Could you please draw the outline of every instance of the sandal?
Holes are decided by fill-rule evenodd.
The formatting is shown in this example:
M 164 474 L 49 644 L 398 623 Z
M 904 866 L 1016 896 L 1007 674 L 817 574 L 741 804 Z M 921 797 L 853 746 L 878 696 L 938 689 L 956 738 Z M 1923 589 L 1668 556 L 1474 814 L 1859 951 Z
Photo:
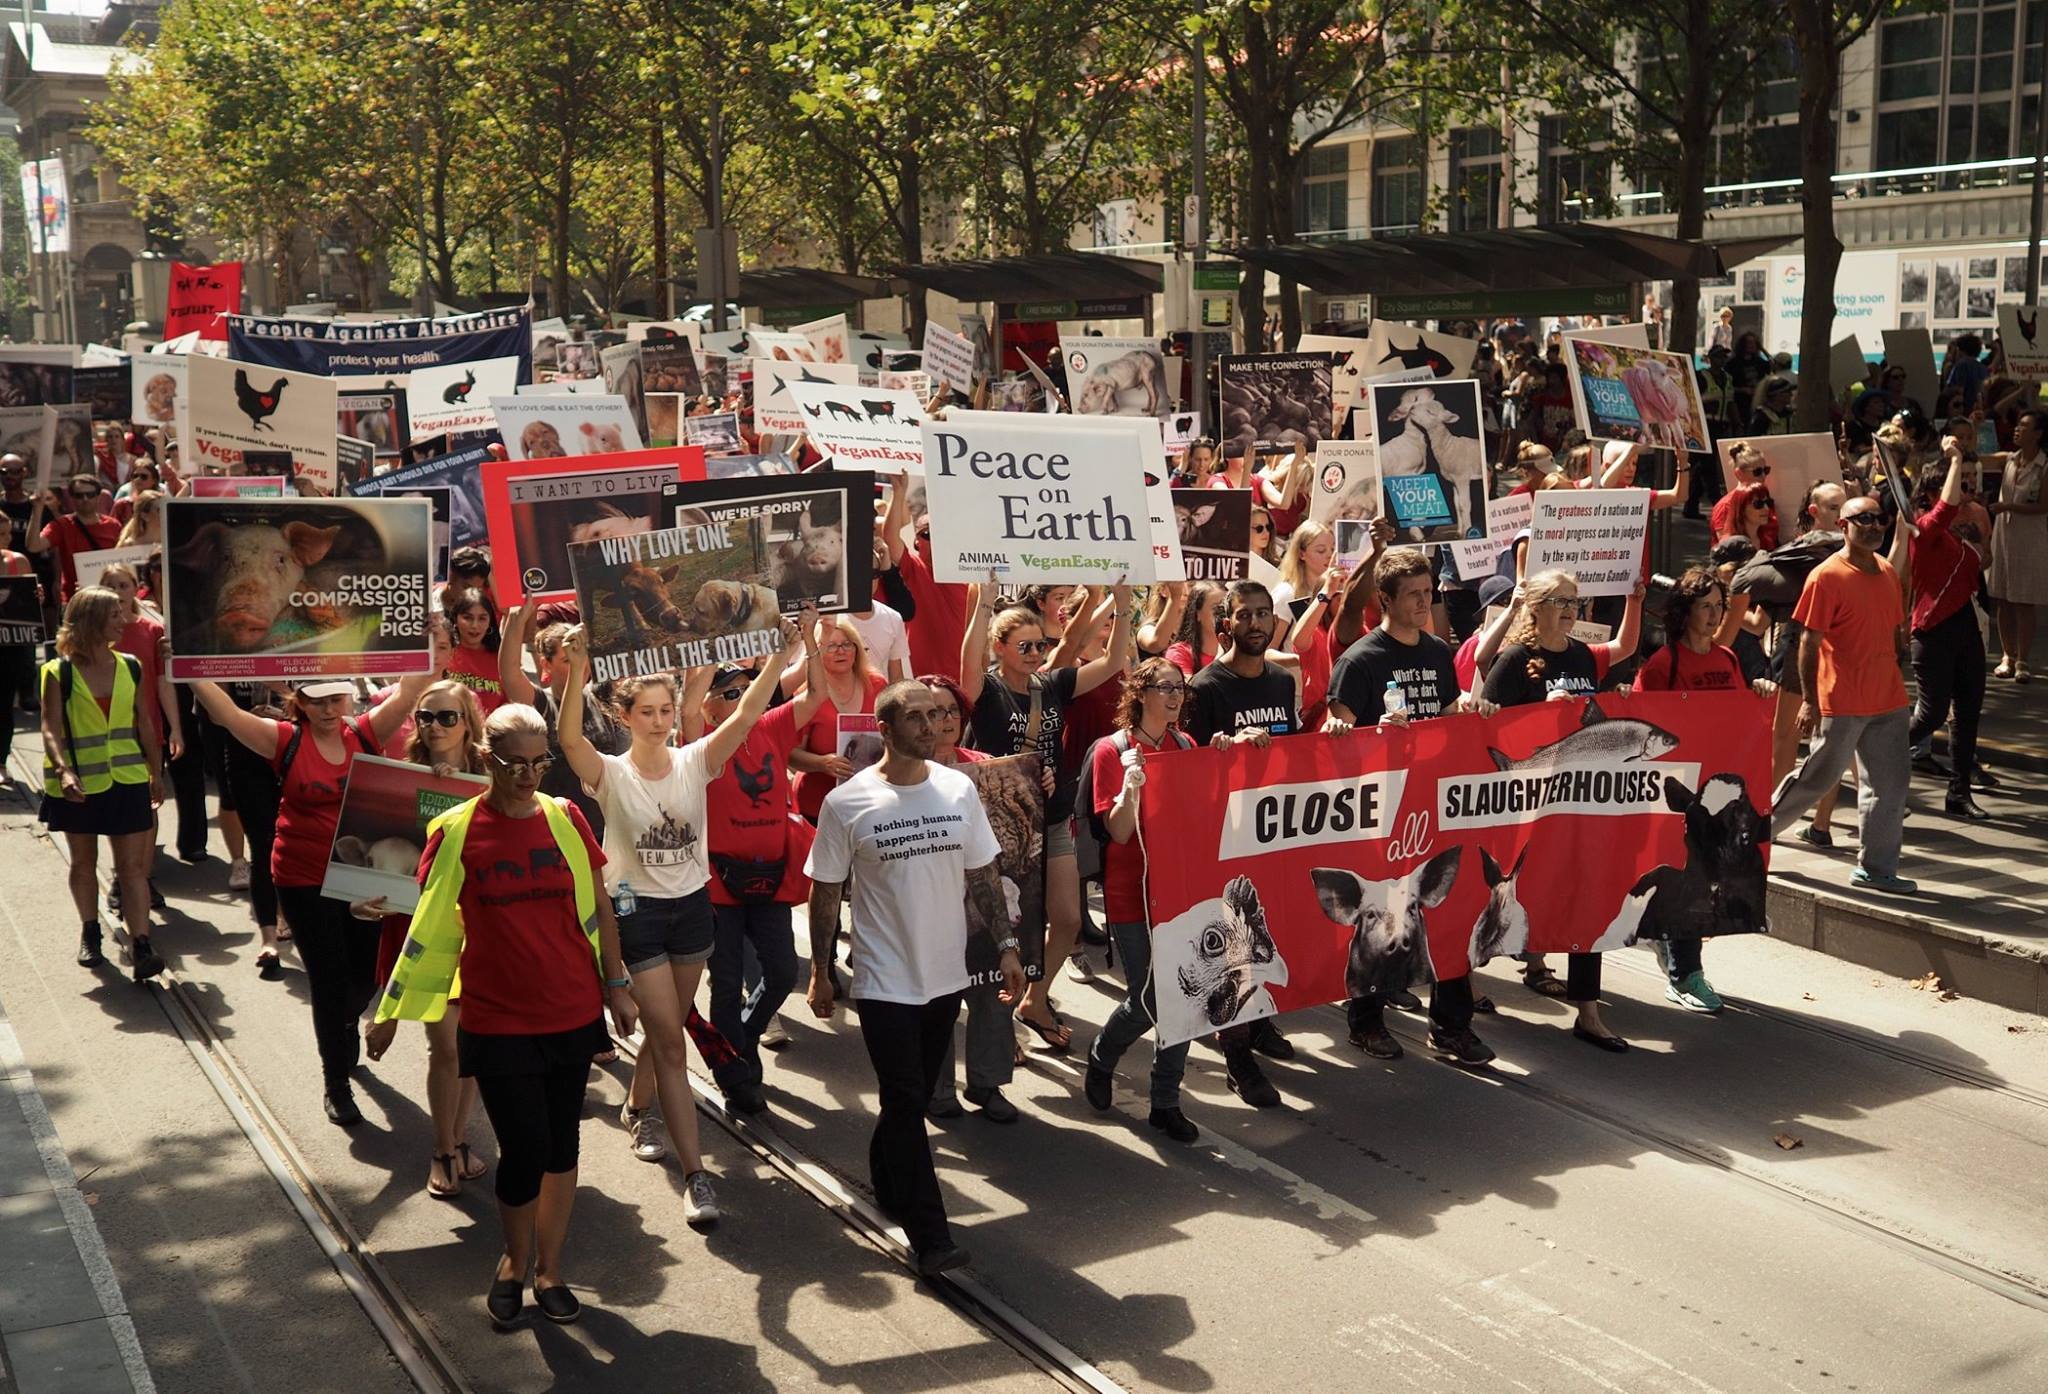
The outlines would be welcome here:
M 275 940 L 280 943 L 289 942 L 293 939 L 292 931 L 288 925 L 280 923 L 276 928 L 274 935 Z
M 1038 1036 L 1047 1053 L 1065 1055 L 1071 1050 L 1071 1032 L 1064 1024 L 1056 1023 L 1047 1027 L 1019 1014 L 1015 1020 Z
M 617 1063 L 620 1057 L 618 1051 L 614 1048 L 609 1048 L 593 1055 L 592 1060 L 593 1064 L 602 1066 Z
M 1539 995 L 1554 999 L 1563 999 L 1567 992 L 1566 984 L 1544 965 L 1536 965 L 1523 970 L 1524 985 Z
M 438 1200 L 454 1200 L 462 1190 L 461 1180 L 454 1168 L 455 1155 L 451 1154 L 434 1154 L 431 1159 L 430 1176 L 427 1186 L 428 1195 Z M 446 1185 L 440 1184 L 439 1178 L 444 1168 L 450 1180 Z
M 280 957 L 276 950 L 267 948 L 257 954 L 256 963 L 260 978 L 272 982 L 282 977 L 282 967 Z
M 488 1163 L 474 1157 L 470 1145 L 465 1142 L 461 1142 L 456 1145 L 456 1151 L 461 1155 L 462 1165 L 457 1175 L 464 1181 L 474 1180 L 485 1174 L 488 1169 Z

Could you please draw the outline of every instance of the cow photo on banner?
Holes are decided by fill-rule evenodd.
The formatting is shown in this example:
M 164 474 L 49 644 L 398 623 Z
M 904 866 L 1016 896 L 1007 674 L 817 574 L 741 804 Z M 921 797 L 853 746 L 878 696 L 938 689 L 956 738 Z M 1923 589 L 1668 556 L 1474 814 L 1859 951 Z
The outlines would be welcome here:
M 1713 448 L 1695 373 L 1687 356 L 1570 336 L 1564 340 L 1564 356 L 1578 421 L 1591 438 L 1629 441 L 1656 448 L 1703 453 Z
M 1485 535 L 1485 500 L 1490 494 L 1477 381 L 1460 379 L 1421 384 L 1404 382 L 1373 384 L 1370 391 L 1376 462 L 1382 483 L 1385 513 L 1402 541 L 1432 543 Z
M 866 608 L 873 587 L 874 477 L 861 471 L 814 471 L 776 479 L 711 481 L 671 484 L 663 489 L 662 524 L 675 527 L 736 522 L 758 515 L 768 547 L 764 571 L 732 577 L 773 591 L 780 613 L 794 615 L 808 603 L 824 614 Z
M 1332 433 L 1332 364 L 1327 354 L 1225 355 L 1219 359 L 1219 449 L 1228 458 L 1244 458 L 1263 451 L 1314 450 L 1321 438 Z
M 519 361 L 511 356 L 493 359 L 416 369 L 409 375 L 405 390 L 410 435 L 415 439 L 482 434 L 496 429 L 496 419 L 490 405 L 494 397 L 511 397 L 518 382 Z
M 1173 407 L 1165 358 L 1156 339 L 1061 335 L 1058 343 L 1067 378 L 1067 400 L 1076 415 L 1164 417 Z
M 323 463 L 329 473 L 335 469 L 339 394 L 334 379 L 195 354 L 187 362 L 187 390 L 191 440 L 182 442 L 185 468 L 193 474 L 209 466 L 231 467 L 239 463 L 245 451 L 288 451 L 295 461 L 302 458 Z
M 481 471 L 490 450 L 481 444 L 372 476 L 348 486 L 349 495 L 358 497 L 399 496 L 438 489 L 446 491 L 449 545 L 456 548 L 484 544 L 489 540 Z
M 1044 977 L 1045 908 L 1043 839 L 1045 795 L 1041 777 L 1043 763 L 1035 753 L 961 763 L 953 766 L 975 784 L 999 847 L 996 866 L 1009 919 L 1009 933 L 1019 941 L 1019 956 L 1029 980 L 1038 981 Z M 999 956 L 989 935 L 969 935 L 967 950 L 970 987 L 1000 982 Z
M 1251 540 L 1253 494 L 1247 489 L 1175 489 L 1170 490 L 1178 537 L 1189 581 L 1231 582 L 1247 575 Z
M 783 389 L 805 418 L 804 432 L 814 446 L 831 456 L 839 468 L 922 473 L 924 468 L 922 425 L 926 416 L 921 402 L 906 390 L 875 387 L 848 388 L 809 382 L 800 378 L 786 382 Z
M 522 396 L 493 396 L 488 403 L 507 454 L 511 460 L 553 459 L 641 450 L 644 444 L 625 398 L 606 394 L 547 394 Z
M 1622 696 L 1512 708 L 1491 717 L 1458 716 L 1327 739 L 1301 738 L 1148 756 L 1139 825 L 1148 846 L 1176 848 L 1175 875 L 1146 881 L 1162 1045 L 1267 1015 L 1337 1001 L 1417 978 L 1450 979 L 1493 958 L 1522 953 L 1610 951 L 1638 942 L 1764 931 L 1771 723 L 1767 699 L 1746 693 Z
M 760 578 L 771 573 L 777 548 L 770 536 L 773 525 L 768 514 L 750 513 L 729 520 L 615 535 L 570 544 L 567 550 L 595 682 L 642 674 L 669 672 L 716 663 L 739 663 L 780 652 L 783 642 L 781 607 L 775 591 Z
M 649 531 L 664 525 L 663 488 L 670 483 L 704 477 L 702 452 L 681 448 L 526 461 L 487 460 L 483 467 L 483 491 L 493 557 L 492 583 L 499 605 L 509 607 L 523 597 L 533 603 L 572 599 L 575 593 L 566 550 L 576 543 Z
M 442 774 L 426 766 L 359 753 L 350 761 L 334 838 L 320 890 L 323 896 L 348 902 L 382 898 L 393 913 L 408 913 L 416 907 L 421 891 L 417 873 L 427 842 L 427 825 L 440 814 L 487 791 L 488 779 L 452 771 Z
M 431 663 L 428 623 L 432 542 L 431 511 L 424 500 L 349 499 L 345 500 L 168 498 L 162 502 L 165 611 L 173 652 L 169 674 L 176 681 L 290 679 L 332 674 L 395 675 L 427 671 Z

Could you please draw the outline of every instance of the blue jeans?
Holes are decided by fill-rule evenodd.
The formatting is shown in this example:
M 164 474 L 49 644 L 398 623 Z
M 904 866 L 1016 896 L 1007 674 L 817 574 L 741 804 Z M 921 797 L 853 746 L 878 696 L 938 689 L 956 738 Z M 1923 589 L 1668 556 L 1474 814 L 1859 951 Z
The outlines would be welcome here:
M 737 905 L 714 904 L 715 939 L 709 966 L 711 1022 L 739 1055 L 719 1081 L 721 1086 L 735 1082 L 759 1085 L 763 1075 L 758 1040 L 796 984 L 798 969 L 792 934 L 791 906 L 777 902 Z M 743 964 L 750 947 L 759 965 L 759 979 L 749 991 L 743 987 Z
M 1151 943 L 1149 927 L 1142 922 L 1112 923 L 1108 928 L 1124 966 L 1128 987 L 1126 997 L 1112 1013 L 1090 1051 L 1090 1064 L 1112 1071 L 1129 1047 L 1156 1024 L 1156 1002 L 1151 979 Z M 1185 1043 L 1155 1049 L 1150 1086 L 1150 1103 L 1153 1110 L 1177 1108 L 1189 1047 Z

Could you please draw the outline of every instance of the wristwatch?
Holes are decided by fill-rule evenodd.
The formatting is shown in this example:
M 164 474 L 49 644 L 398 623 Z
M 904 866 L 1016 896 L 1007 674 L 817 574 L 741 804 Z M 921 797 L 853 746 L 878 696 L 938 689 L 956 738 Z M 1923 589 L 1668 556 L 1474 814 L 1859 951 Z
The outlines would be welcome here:
M 996 946 L 999 954 L 1009 952 L 1014 952 L 1020 950 L 1020 941 L 1013 935 L 997 942 Z

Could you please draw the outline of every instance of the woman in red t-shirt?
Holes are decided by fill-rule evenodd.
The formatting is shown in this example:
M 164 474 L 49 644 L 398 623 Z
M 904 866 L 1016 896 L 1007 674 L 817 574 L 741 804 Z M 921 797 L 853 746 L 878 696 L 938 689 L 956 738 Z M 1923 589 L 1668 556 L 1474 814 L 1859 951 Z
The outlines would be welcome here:
M 1144 881 L 1148 857 L 1137 818 L 1147 752 L 1190 748 L 1191 741 L 1177 729 L 1187 693 L 1187 677 L 1164 659 L 1143 661 L 1125 678 L 1117 720 L 1118 734 L 1100 739 L 1091 751 L 1093 808 L 1080 812 L 1098 817 L 1109 835 L 1103 846 L 1105 911 L 1112 937 L 1123 960 L 1128 990 L 1090 1049 L 1085 1086 L 1090 1105 L 1104 1112 L 1111 1106 L 1114 1071 L 1123 1053 L 1157 1021 L 1151 970 L 1151 934 L 1145 910 Z M 1180 1090 L 1189 1044 L 1156 1047 L 1151 1075 L 1149 1123 L 1178 1142 L 1193 1142 L 1199 1133 L 1180 1109 Z
M 873 669 L 857 627 L 843 615 L 826 616 L 814 639 L 823 676 L 823 698 L 803 730 L 802 745 L 791 754 L 791 767 L 799 771 L 795 792 L 800 813 L 814 824 L 824 799 L 837 782 L 855 773 L 852 764 L 839 753 L 839 716 L 873 714 L 875 699 L 888 683 Z
M 1190 678 L 1212 661 L 1222 645 L 1218 627 L 1224 608 L 1224 588 L 1213 582 L 1202 581 L 1190 585 L 1180 629 L 1173 643 L 1168 646 L 1164 655 L 1165 660 Z
M 500 674 L 499 654 L 501 635 L 496 607 L 486 592 L 476 588 L 450 589 L 443 594 L 443 612 L 453 644 L 445 659 L 444 676 L 473 690 L 485 717 L 506 701 Z
M 357 753 L 378 754 L 433 680 L 444 654 L 445 635 L 437 623 L 433 670 L 409 676 L 366 717 L 353 717 L 354 683 L 343 677 L 300 682 L 287 706 L 294 719 L 275 722 L 239 708 L 225 691 L 211 681 L 194 684 L 194 693 L 211 721 L 248 748 L 270 760 L 282 786 L 271 865 L 281 911 L 292 932 L 306 975 L 323 1075 L 326 1116 L 342 1127 L 363 1121 L 349 1081 L 360 1056 L 359 1018 L 376 993 L 377 929 L 353 918 L 345 901 L 323 897 L 321 887 L 336 831 L 350 763 Z

